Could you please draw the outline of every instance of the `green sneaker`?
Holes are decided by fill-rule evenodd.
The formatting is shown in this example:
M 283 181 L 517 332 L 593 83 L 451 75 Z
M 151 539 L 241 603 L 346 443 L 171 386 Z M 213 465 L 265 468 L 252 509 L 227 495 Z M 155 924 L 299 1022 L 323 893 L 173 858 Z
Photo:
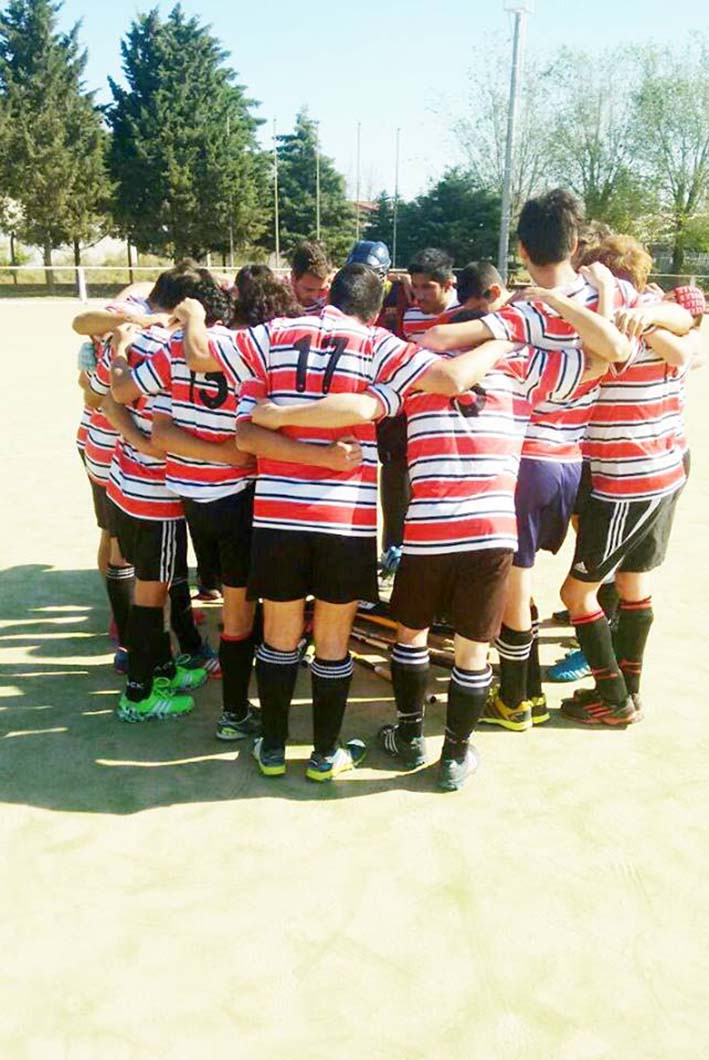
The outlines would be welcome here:
M 156 678 L 149 696 L 137 702 L 129 700 L 125 694 L 121 696 L 117 712 L 118 718 L 123 721 L 130 722 L 141 722 L 149 720 L 166 720 L 187 714 L 194 709 L 194 701 L 191 696 L 177 694 L 173 693 L 169 679 L 165 678 Z
M 167 679 L 173 694 L 195 690 L 203 685 L 207 682 L 209 675 L 207 671 L 204 667 L 188 667 L 181 664 L 182 655 L 175 662 L 175 676 Z

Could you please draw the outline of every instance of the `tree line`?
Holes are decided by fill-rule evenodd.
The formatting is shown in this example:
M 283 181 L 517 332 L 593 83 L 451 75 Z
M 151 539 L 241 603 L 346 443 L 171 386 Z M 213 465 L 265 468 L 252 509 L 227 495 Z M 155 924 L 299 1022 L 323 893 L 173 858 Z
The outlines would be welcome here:
M 125 85 L 109 79 L 111 102 L 101 107 L 83 82 L 88 57 L 80 42 L 78 25 L 65 34 L 57 28 L 61 4 L 47 0 L 11 0 L 0 14 L 0 228 L 10 235 L 11 263 L 16 264 L 18 242 L 41 246 L 48 267 L 56 247 L 72 245 L 77 265 L 83 248 L 106 235 L 119 236 L 142 252 L 170 257 L 218 255 L 265 256 L 275 250 L 274 181 L 277 161 L 280 249 L 316 234 L 316 156 L 319 160 L 320 235 L 335 260 L 341 260 L 355 237 L 355 209 L 347 199 L 345 179 L 319 150 L 317 123 L 302 109 L 291 132 L 277 137 L 275 153 L 260 148 L 258 106 L 229 64 L 229 55 L 208 29 L 177 6 L 163 19 L 157 9 L 136 17 L 120 45 Z M 672 249 L 672 270 L 681 273 L 687 251 L 709 251 L 709 55 L 705 39 L 695 38 L 679 49 L 632 46 L 594 56 L 563 50 L 546 61 L 534 56 L 527 63 L 519 123 L 513 206 L 552 182 L 568 186 L 584 200 L 587 216 Z M 364 235 L 393 244 L 396 212 L 397 261 L 403 265 L 421 245 L 443 245 L 460 265 L 471 259 L 495 256 L 499 222 L 507 104 L 508 50 L 501 45 L 471 77 L 470 98 L 459 103 L 468 116 L 454 123 L 463 161 L 411 202 L 396 202 L 382 191 L 363 227 Z

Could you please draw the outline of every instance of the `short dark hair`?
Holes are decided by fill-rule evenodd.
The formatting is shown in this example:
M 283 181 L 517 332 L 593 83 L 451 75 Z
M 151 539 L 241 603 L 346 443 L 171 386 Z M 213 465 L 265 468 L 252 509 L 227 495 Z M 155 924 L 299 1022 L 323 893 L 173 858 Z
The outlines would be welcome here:
M 432 280 L 440 284 L 444 284 L 453 278 L 453 258 L 445 251 L 438 248 L 425 248 L 417 253 L 411 261 L 408 267 L 409 275 L 420 274 L 428 276 Z
M 372 269 L 362 264 L 354 263 L 340 269 L 335 276 L 330 289 L 330 303 L 347 315 L 355 317 L 365 323 L 377 317 L 381 311 L 384 293 L 384 285 L 382 281 Z
M 457 278 L 457 288 L 459 301 L 463 303 L 472 298 L 488 298 L 490 294 L 490 289 L 493 285 L 504 286 L 502 278 L 493 263 L 488 261 L 471 262 L 460 271 Z
M 148 298 L 150 304 L 165 310 L 172 310 L 187 297 L 191 297 L 194 285 L 200 281 L 207 270 L 202 269 L 193 259 L 184 259 L 171 268 L 160 274 Z
M 291 268 L 297 279 L 308 273 L 312 274 L 323 280 L 327 280 L 332 270 L 332 264 L 326 249 L 322 244 L 315 241 L 303 241 L 295 246 L 290 257 Z
M 571 257 L 578 235 L 579 227 L 583 220 L 582 206 L 571 193 L 560 187 L 528 200 L 523 206 L 517 226 L 517 235 L 534 265 L 542 266 L 559 263 Z

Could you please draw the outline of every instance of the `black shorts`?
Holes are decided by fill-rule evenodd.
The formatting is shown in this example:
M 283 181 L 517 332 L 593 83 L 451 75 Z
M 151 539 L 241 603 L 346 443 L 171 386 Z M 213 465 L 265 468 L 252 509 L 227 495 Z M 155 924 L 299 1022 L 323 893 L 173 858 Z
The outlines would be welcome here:
M 520 462 L 515 498 L 515 505 L 518 534 L 518 547 L 513 560 L 514 566 L 528 569 L 534 566 L 536 554 L 540 549 L 557 554 L 565 539 L 578 492 L 582 469 L 581 462 L 555 461 L 524 457 Z
M 208 502 L 200 502 L 187 498 L 182 498 L 188 526 L 197 555 L 209 560 L 210 568 L 220 572 L 223 585 L 232 588 L 243 588 L 247 586 L 249 572 L 252 532 L 254 486 L 249 486 L 245 490 Z
M 104 531 L 110 531 L 109 513 L 107 491 L 106 487 L 98 484 L 93 479 L 89 479 L 92 493 L 93 503 L 97 524 L 100 529 Z
M 582 464 L 581 476 L 572 514 L 579 517 L 584 506 L 591 494 L 591 477 L 590 462 L 585 459 Z
M 296 530 L 275 530 L 255 528 L 253 532 L 250 574 L 248 584 L 248 599 L 262 599 L 279 602 L 303 599 L 310 595 L 325 602 L 343 604 L 359 600 L 378 602 L 377 562 L 376 539 Z
M 681 489 L 672 494 L 646 501 L 607 501 L 591 495 L 584 504 L 580 515 L 575 554 L 570 574 L 577 580 L 593 584 L 602 582 L 616 571 L 638 573 L 650 571 L 660 566 L 665 559 L 677 502 Z
M 437 615 L 445 614 L 457 634 L 467 639 L 483 643 L 491 643 L 499 633 L 507 594 L 508 578 L 513 556 L 512 550 L 485 549 L 481 550 L 429 555 L 412 555 L 404 553 L 395 580 L 390 606 L 392 617 L 409 629 L 420 630 L 429 628 Z
M 107 502 L 111 535 L 117 538 L 122 555 L 135 569 L 135 577 L 142 581 L 168 583 L 172 582 L 176 574 L 186 576 L 187 538 L 185 518 L 174 520 L 149 520 L 137 518 L 126 513 L 108 497 Z

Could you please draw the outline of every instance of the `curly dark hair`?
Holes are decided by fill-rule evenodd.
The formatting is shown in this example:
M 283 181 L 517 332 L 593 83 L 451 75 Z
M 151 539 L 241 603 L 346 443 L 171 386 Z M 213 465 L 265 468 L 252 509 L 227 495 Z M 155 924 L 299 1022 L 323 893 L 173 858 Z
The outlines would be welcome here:
M 252 327 L 269 321 L 277 317 L 296 317 L 301 315 L 304 311 L 295 298 L 291 289 L 279 280 L 268 269 L 268 274 L 253 276 L 246 282 L 239 284 L 239 294 L 235 304 L 235 320 L 240 326 Z
M 219 322 L 228 327 L 232 326 L 234 319 L 235 305 L 231 294 L 219 286 L 213 276 L 206 270 L 200 269 L 201 277 L 193 286 L 189 296 L 200 302 L 206 311 L 206 325 L 210 327 Z
M 274 278 L 274 274 L 268 265 L 256 263 L 243 266 L 237 273 L 235 279 L 236 297 L 238 298 L 242 296 L 247 285 L 255 281 Z

